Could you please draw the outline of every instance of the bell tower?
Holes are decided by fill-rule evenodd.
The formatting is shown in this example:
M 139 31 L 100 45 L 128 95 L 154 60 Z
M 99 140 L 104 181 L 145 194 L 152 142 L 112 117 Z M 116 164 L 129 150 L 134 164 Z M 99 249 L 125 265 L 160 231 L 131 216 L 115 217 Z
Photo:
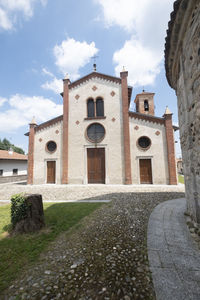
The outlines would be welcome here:
M 154 115 L 154 95 L 155 95 L 154 93 L 150 93 L 146 92 L 143 90 L 144 91 L 140 94 L 137 94 L 135 99 L 134 102 L 136 105 L 136 112 L 149 115 Z

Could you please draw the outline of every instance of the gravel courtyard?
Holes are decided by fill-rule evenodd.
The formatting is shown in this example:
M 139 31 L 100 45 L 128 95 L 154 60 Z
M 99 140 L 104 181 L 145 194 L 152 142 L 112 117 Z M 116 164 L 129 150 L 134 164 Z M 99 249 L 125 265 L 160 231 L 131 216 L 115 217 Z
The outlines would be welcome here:
M 56 241 L 52 243 L 47 252 L 42 254 L 38 263 L 33 267 L 25 271 L 22 275 L 0 298 L 1 299 L 36 299 L 40 300 L 49 299 L 76 299 L 85 300 L 102 299 L 106 300 L 113 299 L 122 299 L 126 300 L 137 299 L 155 299 L 155 296 L 149 269 L 147 253 L 146 236 L 148 220 L 153 208 L 161 202 L 171 199 L 180 198 L 184 197 L 184 193 L 179 192 L 151 193 L 112 193 L 104 194 L 104 197 L 96 196 L 91 199 L 109 199 L 113 201 L 104 205 L 90 216 L 84 219 L 79 228 L 72 230 L 71 235 L 67 232 L 58 237 Z

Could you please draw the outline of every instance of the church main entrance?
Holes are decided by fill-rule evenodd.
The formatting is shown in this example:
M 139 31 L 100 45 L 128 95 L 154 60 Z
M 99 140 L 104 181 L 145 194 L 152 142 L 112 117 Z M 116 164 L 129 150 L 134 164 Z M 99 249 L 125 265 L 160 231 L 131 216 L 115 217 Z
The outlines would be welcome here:
M 143 184 L 152 184 L 152 172 L 151 163 L 151 159 L 141 159 L 139 160 L 140 172 L 140 183 Z
M 88 183 L 94 183 L 92 184 L 98 183 L 105 184 L 105 148 L 88 148 L 87 151 L 87 158 L 88 176 Z

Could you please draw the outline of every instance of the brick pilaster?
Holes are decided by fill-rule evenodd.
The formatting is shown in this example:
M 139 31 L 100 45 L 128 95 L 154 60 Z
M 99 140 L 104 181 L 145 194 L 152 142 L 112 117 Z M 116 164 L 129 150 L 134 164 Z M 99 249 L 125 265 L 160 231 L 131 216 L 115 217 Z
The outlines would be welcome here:
M 130 146 L 130 142 L 129 123 L 129 110 L 128 91 L 128 87 L 127 80 L 128 72 L 124 71 L 120 73 L 121 80 L 122 96 L 122 106 L 123 122 L 123 126 L 124 146 L 124 157 L 125 177 L 125 184 L 132 184 L 131 171 L 131 163 Z
M 69 109 L 69 88 L 68 86 L 70 81 L 68 80 L 70 79 L 64 79 L 63 82 L 63 140 L 62 159 L 63 159 L 62 166 L 62 184 L 68 184 L 68 127 Z
M 29 136 L 29 140 L 28 157 L 28 173 L 27 184 L 33 184 L 33 178 L 34 160 L 34 146 L 35 132 L 35 128 L 36 124 L 34 120 L 34 118 L 31 123 L 28 125 L 30 125 Z
M 176 166 L 175 149 L 174 138 L 174 134 L 172 122 L 172 113 L 166 113 L 164 114 L 165 122 L 166 137 L 167 143 L 167 147 L 168 161 L 169 179 L 169 184 L 172 185 L 177 185 L 177 177 Z

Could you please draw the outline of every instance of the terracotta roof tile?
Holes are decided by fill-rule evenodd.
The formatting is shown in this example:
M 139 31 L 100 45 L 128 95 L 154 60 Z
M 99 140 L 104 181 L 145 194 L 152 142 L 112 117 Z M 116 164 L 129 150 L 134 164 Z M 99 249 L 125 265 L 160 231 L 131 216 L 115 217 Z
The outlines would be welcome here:
M 28 156 L 26 155 L 21 154 L 14 152 L 11 154 L 9 154 L 9 151 L 4 150 L 0 150 L 0 161 L 1 159 L 18 160 L 28 160 Z

